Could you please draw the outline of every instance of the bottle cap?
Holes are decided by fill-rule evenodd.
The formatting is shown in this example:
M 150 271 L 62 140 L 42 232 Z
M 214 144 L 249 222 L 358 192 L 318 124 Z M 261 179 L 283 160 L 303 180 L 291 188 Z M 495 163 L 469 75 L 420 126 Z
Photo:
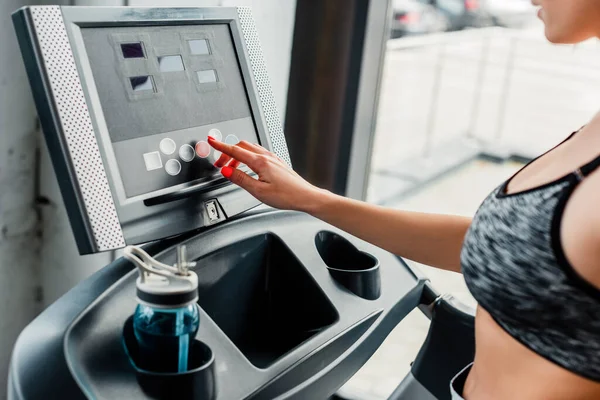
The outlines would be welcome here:
M 198 278 L 195 272 L 188 270 L 196 264 L 187 262 L 185 246 L 178 246 L 177 251 L 177 262 L 176 266 L 170 266 L 157 261 L 140 248 L 135 246 L 129 246 L 124 249 L 124 257 L 131 261 L 137 266 L 139 273 L 136 283 L 136 294 L 139 302 L 157 308 L 179 308 L 195 303 L 198 299 Z

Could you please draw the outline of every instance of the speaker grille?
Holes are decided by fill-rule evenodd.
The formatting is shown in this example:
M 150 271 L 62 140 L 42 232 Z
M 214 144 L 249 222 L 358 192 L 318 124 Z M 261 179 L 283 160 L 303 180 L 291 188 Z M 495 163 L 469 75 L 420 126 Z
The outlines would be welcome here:
M 56 109 L 58 113 L 60 127 L 68 149 L 88 218 L 98 251 L 102 251 L 124 247 L 125 242 L 99 149 L 95 134 L 61 12 L 59 6 L 31 7 L 32 16 Z

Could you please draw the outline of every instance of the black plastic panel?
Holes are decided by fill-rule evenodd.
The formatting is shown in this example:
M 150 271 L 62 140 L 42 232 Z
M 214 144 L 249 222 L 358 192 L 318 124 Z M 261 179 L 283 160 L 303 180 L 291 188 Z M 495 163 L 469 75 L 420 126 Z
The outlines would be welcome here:
M 267 400 L 274 399 L 286 389 L 292 388 L 310 379 L 314 376 L 316 371 L 320 371 L 323 365 L 331 365 L 340 354 L 352 346 L 367 330 L 377 319 L 380 315 L 382 311 L 377 311 L 372 315 L 359 322 L 327 344 L 327 351 L 319 353 L 314 353 L 308 356 L 303 362 L 301 366 L 279 376 L 264 389 L 257 393 L 252 399 L 255 400 L 262 399 Z
M 271 399 L 275 396 L 304 399 L 328 398 L 366 362 L 397 323 L 418 304 L 424 284 L 405 264 L 392 255 L 304 214 L 288 212 L 268 212 L 256 214 L 212 228 L 185 241 L 189 258 L 200 260 L 196 268 L 201 281 L 201 307 L 200 326 L 196 339 L 206 344 L 214 353 L 217 388 L 216 399 Z M 83 282 L 27 327 L 15 347 L 11 369 L 11 385 L 22 399 L 44 399 L 50 389 L 60 398 L 146 399 L 122 345 L 123 325 L 135 309 L 135 272 L 127 262 L 120 261 L 103 270 L 103 278 Z M 381 264 L 382 295 L 376 300 L 366 300 L 349 291 L 330 276 L 315 246 L 315 236 L 322 230 L 329 230 L 344 237 L 359 249 L 375 255 Z M 243 330 L 251 337 L 260 334 L 271 335 L 279 329 L 287 341 L 259 342 L 255 345 L 271 353 L 262 359 L 252 352 L 257 349 L 232 328 Z M 157 256 L 160 261 L 171 264 L 176 260 L 174 245 Z M 49 369 L 55 371 L 56 377 L 40 371 Z M 247 292 L 239 290 L 243 279 Z M 268 304 L 271 295 L 277 304 Z M 219 315 L 232 311 L 232 316 Z
M 474 315 L 457 308 L 449 301 L 443 298 L 436 302 L 429 331 L 425 341 L 411 369 L 413 376 L 439 400 L 451 400 L 449 382 L 456 374 L 473 361 L 475 354 L 475 342 Z
M 265 368 L 298 345 L 335 323 L 339 319 L 336 310 L 308 272 L 280 239 L 272 234 L 264 234 L 224 248 L 206 257 L 198 259 L 199 269 L 199 304 L 254 366 Z
M 380 267 L 378 259 L 374 256 L 366 252 L 359 250 L 346 239 L 339 235 L 328 231 L 322 231 L 315 237 L 315 245 L 321 257 L 325 263 L 332 277 L 355 294 L 365 299 L 372 300 L 379 298 L 381 291 L 381 284 Z

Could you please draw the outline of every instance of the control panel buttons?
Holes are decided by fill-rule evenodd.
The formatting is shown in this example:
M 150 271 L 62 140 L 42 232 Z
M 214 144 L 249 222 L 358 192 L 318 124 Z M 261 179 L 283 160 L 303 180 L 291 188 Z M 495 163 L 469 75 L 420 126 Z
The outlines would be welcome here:
M 161 152 L 167 155 L 170 155 L 174 153 L 176 149 L 176 145 L 174 141 L 172 139 L 168 138 L 163 138 L 165 139 L 162 139 L 159 145 L 159 148 Z
M 178 175 L 181 171 L 181 165 L 179 161 L 175 159 L 169 159 L 165 164 L 165 169 L 168 174 L 172 176 L 174 176 Z
M 212 129 L 208 131 L 208 136 L 212 136 L 214 138 L 218 141 L 222 141 L 222 133 L 217 129 Z
M 162 162 L 160 154 L 158 151 L 154 151 L 156 152 L 152 152 L 143 154 L 144 161 L 145 165 L 147 171 L 150 171 L 163 168 L 162 167 Z
M 195 155 L 195 151 L 193 147 L 189 144 L 185 144 L 180 147 L 179 152 L 179 157 L 185 162 L 190 162 L 194 159 Z
M 210 155 L 211 147 L 206 141 L 200 141 L 196 143 L 195 149 L 196 155 L 201 158 L 206 158 Z
M 234 135 L 228 135 L 225 139 L 225 143 L 231 145 L 235 145 L 239 143 L 240 141 L 238 137 Z

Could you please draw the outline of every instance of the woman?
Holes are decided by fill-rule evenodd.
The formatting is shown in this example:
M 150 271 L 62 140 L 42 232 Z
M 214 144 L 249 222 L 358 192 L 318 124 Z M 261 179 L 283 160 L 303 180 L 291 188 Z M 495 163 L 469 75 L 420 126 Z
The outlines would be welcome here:
M 536 159 L 491 193 L 473 218 L 407 212 L 383 208 L 338 196 L 310 185 L 275 156 L 259 146 L 243 142 L 233 147 L 210 138 L 211 146 L 224 153 L 215 165 L 222 168 L 222 174 L 263 202 L 277 208 L 303 211 L 402 257 L 447 270 L 463 273 L 469 288 L 479 304 L 476 319 L 476 356 L 473 364 L 465 368 L 450 384 L 454 399 L 481 400 L 488 399 L 569 400 L 600 399 L 600 211 L 600 113 L 586 126 L 553 149 Z M 600 35 L 600 0 L 533 0 L 540 7 L 539 17 L 544 21 L 547 39 L 555 43 L 575 43 Z M 242 161 L 259 175 L 257 181 L 236 168 Z

